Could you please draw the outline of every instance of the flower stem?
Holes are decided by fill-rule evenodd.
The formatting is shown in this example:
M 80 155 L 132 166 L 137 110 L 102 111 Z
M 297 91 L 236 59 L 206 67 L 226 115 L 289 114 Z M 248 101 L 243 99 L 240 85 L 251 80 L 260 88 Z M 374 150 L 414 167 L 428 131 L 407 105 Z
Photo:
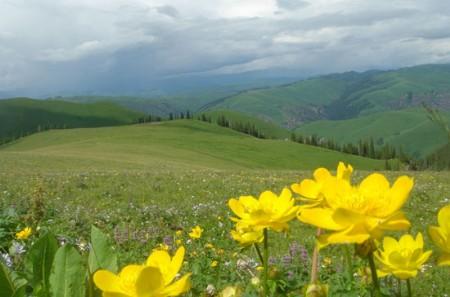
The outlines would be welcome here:
M 265 265 L 263 257 L 259 247 L 257 243 L 254 243 L 255 248 L 260 261 L 263 266 Z
M 268 261 L 269 257 L 268 244 L 268 231 L 266 227 L 263 231 L 264 233 L 264 257 L 263 261 L 264 269 L 264 295 L 265 297 L 269 296 L 268 293 L 268 269 L 269 269 L 268 265 L 269 265 Z
M 401 280 L 399 279 L 397 279 L 398 287 L 398 296 L 401 297 L 402 293 L 401 288 Z
M 312 261 L 311 274 L 311 284 L 316 284 L 318 280 L 319 274 L 319 248 L 317 244 L 316 244 L 313 251 Z M 321 230 L 319 227 L 317 230 L 317 237 L 320 236 L 321 232 Z
M 352 257 L 348 245 L 343 245 L 344 250 L 345 260 L 346 261 L 348 278 L 350 282 L 353 282 L 353 268 Z
M 406 281 L 407 285 L 408 297 L 412 297 L 412 292 L 410 280 L 411 279 L 407 279 Z
M 372 294 L 376 297 L 379 297 L 380 295 L 380 288 L 377 273 L 373 256 L 373 251 L 371 251 L 368 255 L 368 259 L 371 271 L 372 282 L 374 287 L 374 294 Z

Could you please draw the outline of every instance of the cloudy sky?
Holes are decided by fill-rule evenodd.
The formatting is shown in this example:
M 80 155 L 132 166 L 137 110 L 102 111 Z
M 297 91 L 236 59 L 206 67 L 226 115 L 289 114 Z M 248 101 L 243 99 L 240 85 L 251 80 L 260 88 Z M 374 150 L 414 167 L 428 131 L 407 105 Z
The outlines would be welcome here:
M 0 94 L 53 94 L 90 91 L 97 92 L 155 88 L 161 79 L 204 77 L 252 72 L 273 73 L 277 75 L 288 73 L 306 76 L 351 70 L 386 69 L 428 63 L 450 63 L 450 0 L 409 1 L 399 0 L 41 0 L 0 0 Z

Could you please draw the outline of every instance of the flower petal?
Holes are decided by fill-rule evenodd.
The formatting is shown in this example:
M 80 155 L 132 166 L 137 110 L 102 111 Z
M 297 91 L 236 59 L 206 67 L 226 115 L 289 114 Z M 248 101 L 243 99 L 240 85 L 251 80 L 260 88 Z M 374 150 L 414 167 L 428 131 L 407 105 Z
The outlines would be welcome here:
M 345 166 L 345 164 L 343 162 L 339 162 L 337 169 L 337 173 L 336 176 L 338 179 L 342 179 L 347 181 L 350 182 L 351 176 L 351 175 L 353 172 L 353 168 L 351 165 Z
M 443 229 L 435 226 L 429 226 L 428 231 L 429 234 L 431 239 L 435 245 L 439 247 L 442 250 L 450 253 L 450 247 L 447 247 L 446 243 L 447 241 L 446 235 L 443 231 Z
M 390 186 L 389 182 L 384 175 L 377 173 L 373 173 L 367 177 L 361 182 L 359 186 L 359 190 L 362 195 L 368 199 L 375 199 L 381 197 L 379 196 L 383 197 L 385 192 L 389 190 Z
M 156 267 L 160 269 L 165 269 L 165 268 L 170 266 L 171 262 L 171 260 L 170 256 L 167 251 L 161 250 L 156 250 L 151 253 L 147 259 L 146 264 L 148 266 Z
M 450 266 L 450 253 L 443 253 L 438 259 L 438 265 L 443 266 Z
M 161 293 L 162 296 L 168 296 L 168 297 L 181 295 L 182 294 L 190 290 L 191 286 L 191 284 L 189 278 L 191 275 L 190 273 L 183 276 L 183 277 L 172 284 L 166 287 Z
M 439 226 L 445 229 L 449 234 L 450 232 L 450 205 L 444 206 L 446 207 L 441 208 L 438 214 L 438 220 Z
M 136 281 L 136 290 L 137 296 L 153 296 L 152 292 L 153 293 L 161 291 L 164 287 L 164 281 L 163 276 L 160 270 L 156 267 L 150 266 L 146 266 L 148 267 L 143 268 L 138 277 Z
M 390 217 L 381 223 L 379 227 L 383 230 L 390 230 L 394 231 L 399 230 L 404 230 L 410 228 L 411 224 L 410 223 L 405 216 L 403 212 L 396 212 Z
M 334 213 L 332 209 L 324 208 L 311 208 L 309 209 L 300 209 L 297 215 L 299 220 L 305 223 L 329 230 L 341 230 L 346 227 L 336 223 L 333 219 L 333 213 Z
M 95 284 L 101 291 L 106 292 L 110 292 L 123 293 L 123 291 L 120 287 L 120 279 L 118 276 L 111 272 L 106 270 L 98 270 L 94 275 L 94 282 Z
M 417 270 L 394 270 L 393 272 L 394 276 L 400 279 L 404 280 L 415 277 L 417 274 Z
M 319 236 L 318 240 L 319 244 L 323 246 L 329 244 L 344 244 L 355 243 L 360 244 L 364 242 L 370 238 L 370 236 L 366 229 L 361 225 L 354 225 L 341 232 L 336 232 Z
M 397 179 L 388 193 L 388 200 L 389 202 L 387 206 L 389 210 L 388 213 L 393 213 L 399 210 L 404 204 L 408 198 L 413 187 L 414 183 L 413 179 L 406 176 L 402 176 Z

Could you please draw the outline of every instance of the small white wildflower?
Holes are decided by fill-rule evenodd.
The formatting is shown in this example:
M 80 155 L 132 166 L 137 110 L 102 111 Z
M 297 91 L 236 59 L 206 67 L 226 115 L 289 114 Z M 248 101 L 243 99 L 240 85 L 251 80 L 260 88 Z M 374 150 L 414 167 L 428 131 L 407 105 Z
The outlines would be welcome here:
M 206 288 L 206 292 L 207 296 L 214 296 L 216 292 L 216 290 L 214 286 L 215 285 L 209 284 L 208 284 Z

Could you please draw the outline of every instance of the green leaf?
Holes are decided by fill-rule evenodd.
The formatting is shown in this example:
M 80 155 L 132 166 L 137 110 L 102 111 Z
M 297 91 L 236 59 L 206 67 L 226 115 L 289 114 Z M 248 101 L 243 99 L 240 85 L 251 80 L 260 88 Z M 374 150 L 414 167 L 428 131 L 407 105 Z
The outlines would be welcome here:
M 89 270 L 91 274 L 92 274 L 99 269 L 105 269 L 117 274 L 118 268 L 117 259 L 117 255 L 111 245 L 109 238 L 98 229 L 94 225 L 91 228 L 91 249 L 89 255 Z
M 23 279 L 19 278 L 15 273 L 9 271 L 9 270 L 4 264 L 0 262 L 0 292 L 2 293 L 1 297 L 20 297 L 24 296 L 25 292 L 25 286 L 27 282 Z
M 4 297 L 12 297 L 14 293 L 15 290 L 14 285 L 10 277 L 9 272 L 7 268 L 4 264 L 0 262 L 0 292 L 6 296 Z
M 55 236 L 49 233 L 46 233 L 36 241 L 30 249 L 25 260 L 25 266 L 27 273 L 30 277 L 32 284 L 33 288 L 37 289 L 38 288 L 42 291 L 44 295 L 48 295 L 49 282 L 49 278 L 53 262 L 56 252 L 58 248 L 58 244 Z
M 86 271 L 83 266 L 82 258 L 75 248 L 66 244 L 65 246 L 59 248 L 56 253 L 51 272 L 49 281 L 50 283 L 50 297 L 85 297 L 85 279 Z

